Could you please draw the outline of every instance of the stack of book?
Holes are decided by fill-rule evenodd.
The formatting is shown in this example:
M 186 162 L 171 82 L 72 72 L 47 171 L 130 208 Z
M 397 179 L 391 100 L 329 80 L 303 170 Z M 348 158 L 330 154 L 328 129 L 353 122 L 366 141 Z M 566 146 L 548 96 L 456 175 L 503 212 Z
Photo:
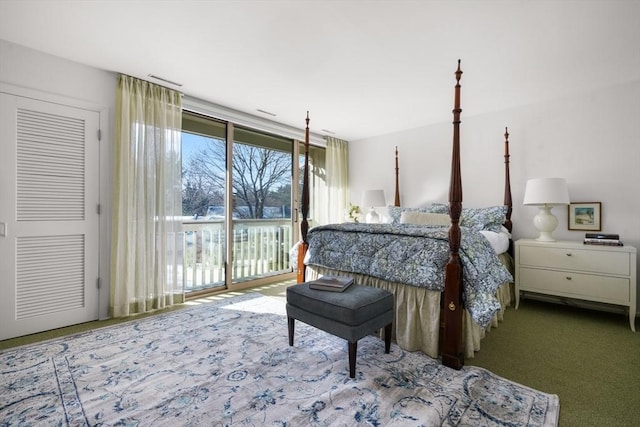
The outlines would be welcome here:
M 586 233 L 585 235 L 584 244 L 600 245 L 619 246 L 623 246 L 623 244 L 620 240 L 618 234 L 593 233 Z
M 309 288 L 318 290 L 338 292 L 342 292 L 350 286 L 353 282 L 353 278 L 349 277 L 335 276 L 326 275 L 314 280 L 309 282 Z

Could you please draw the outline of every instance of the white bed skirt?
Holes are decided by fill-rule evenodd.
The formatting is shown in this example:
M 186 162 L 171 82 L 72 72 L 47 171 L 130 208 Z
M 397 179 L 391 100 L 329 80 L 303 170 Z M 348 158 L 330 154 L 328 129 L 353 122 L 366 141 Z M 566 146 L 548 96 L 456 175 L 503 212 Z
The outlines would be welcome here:
M 360 284 L 385 289 L 393 293 L 395 301 L 395 308 L 392 338 L 405 351 L 420 351 L 434 358 L 438 358 L 439 354 L 440 332 L 440 300 L 441 292 L 387 281 L 359 274 L 347 273 L 322 267 L 306 266 L 305 280 L 315 280 L 318 276 L 327 274 L 352 276 L 357 284 Z M 474 323 L 467 311 L 463 311 L 463 326 L 464 358 L 474 358 L 474 353 L 480 349 L 480 342 L 488 330 L 498 326 L 498 322 L 503 320 L 504 311 L 511 303 L 511 283 L 505 283 L 499 288 L 497 295 L 502 308 L 494 317 L 490 325 L 485 330 Z

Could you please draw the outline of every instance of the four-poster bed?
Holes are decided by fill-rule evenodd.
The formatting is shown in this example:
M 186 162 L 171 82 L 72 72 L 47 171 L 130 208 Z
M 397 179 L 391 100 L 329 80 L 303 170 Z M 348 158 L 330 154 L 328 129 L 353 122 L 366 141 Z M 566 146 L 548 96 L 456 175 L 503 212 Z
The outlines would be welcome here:
M 299 283 L 326 274 L 351 275 L 357 283 L 387 289 L 393 293 L 395 301 L 394 338 L 400 347 L 410 351 L 420 350 L 436 359 L 440 355 L 444 365 L 457 369 L 463 367 L 465 355 L 470 358 L 479 348 L 479 343 L 487 327 L 496 325 L 506 305 L 510 303 L 510 283 L 513 277 L 499 260 L 493 247 L 483 235 L 495 232 L 497 227 L 510 232 L 511 199 L 509 177 L 508 133 L 505 133 L 505 205 L 485 210 L 462 209 L 462 184 L 460 168 L 460 79 L 462 74 L 459 61 L 456 73 L 451 171 L 448 205 L 434 205 L 427 210 L 425 222 L 410 222 L 408 212 L 402 213 L 402 224 L 338 224 L 315 227 L 309 230 L 307 219 L 309 210 L 308 165 L 308 150 L 309 118 L 307 113 L 305 139 L 305 160 L 302 196 L 301 240 L 297 248 L 297 278 Z M 396 182 L 395 209 L 397 215 L 411 209 L 400 207 L 398 177 L 398 154 L 396 146 Z M 448 231 L 441 226 L 445 214 Z

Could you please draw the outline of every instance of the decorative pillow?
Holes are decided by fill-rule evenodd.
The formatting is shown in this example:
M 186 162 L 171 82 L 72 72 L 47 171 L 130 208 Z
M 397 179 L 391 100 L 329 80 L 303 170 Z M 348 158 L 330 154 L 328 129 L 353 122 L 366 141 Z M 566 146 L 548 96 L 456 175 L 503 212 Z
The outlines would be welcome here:
M 434 203 L 433 205 L 432 203 L 432 212 L 437 213 L 449 214 L 449 205 L 447 204 Z
M 387 207 L 388 219 L 388 223 L 395 224 L 399 224 L 400 222 L 400 217 L 403 210 L 403 208 L 394 206 L 389 206 Z
M 419 208 L 410 208 L 404 207 L 388 206 L 387 211 L 389 219 L 388 222 L 392 224 L 400 224 L 400 221 L 402 213 L 411 211 L 414 212 L 432 212 L 431 207 Z
M 438 213 L 423 212 L 411 211 L 406 211 L 401 213 L 400 222 L 402 224 L 413 224 L 435 226 L 449 226 L 451 222 L 448 214 Z
M 503 224 L 506 219 L 506 215 L 507 207 L 503 205 L 481 208 L 462 208 L 460 225 L 478 230 L 487 230 L 496 232 L 500 232 Z M 449 206 L 444 204 L 433 204 L 431 208 L 433 212 L 444 213 L 449 213 Z

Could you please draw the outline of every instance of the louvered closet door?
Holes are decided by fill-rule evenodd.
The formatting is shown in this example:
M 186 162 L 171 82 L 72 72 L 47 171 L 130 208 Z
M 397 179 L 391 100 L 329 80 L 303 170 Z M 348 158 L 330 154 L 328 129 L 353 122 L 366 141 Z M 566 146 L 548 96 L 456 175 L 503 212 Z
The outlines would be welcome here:
M 99 182 L 99 150 L 97 136 L 100 116 L 98 112 L 4 94 L 0 94 L 0 284 L 0 340 L 97 319 L 98 313 L 98 268 L 99 224 L 97 211 Z

